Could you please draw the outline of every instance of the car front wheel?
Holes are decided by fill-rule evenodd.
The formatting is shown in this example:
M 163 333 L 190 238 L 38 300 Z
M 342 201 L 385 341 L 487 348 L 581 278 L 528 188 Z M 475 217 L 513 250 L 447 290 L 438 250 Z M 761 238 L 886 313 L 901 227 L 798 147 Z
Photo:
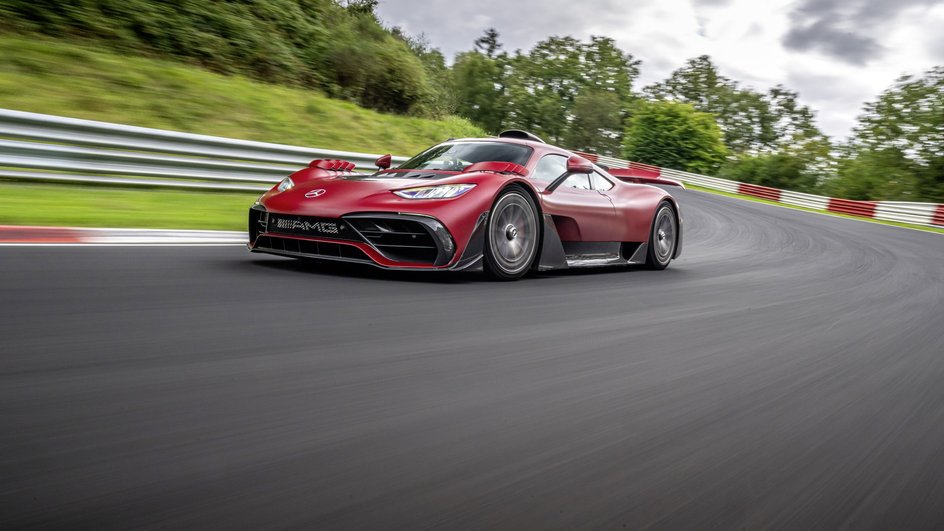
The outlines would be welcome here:
M 514 186 L 503 192 L 496 201 L 489 215 L 487 226 L 487 235 L 484 256 L 485 271 L 491 276 L 500 280 L 514 280 L 520 278 L 528 271 L 536 256 L 540 233 L 536 206 L 528 194 Z

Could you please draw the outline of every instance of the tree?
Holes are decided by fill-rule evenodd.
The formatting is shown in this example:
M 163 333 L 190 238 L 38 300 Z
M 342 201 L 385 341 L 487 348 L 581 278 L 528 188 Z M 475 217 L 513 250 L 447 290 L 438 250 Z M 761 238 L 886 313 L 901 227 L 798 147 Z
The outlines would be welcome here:
M 594 152 L 605 155 L 616 156 L 620 154 L 623 121 L 622 116 L 622 103 L 616 93 L 597 89 L 585 89 L 580 92 L 575 99 L 572 111 L 573 117 L 565 137 L 565 143 L 569 148 L 589 152 Z
M 852 148 L 853 156 L 881 164 L 881 170 L 899 175 L 904 172 L 910 173 L 915 184 L 917 197 L 932 201 L 944 201 L 944 66 L 938 66 L 926 72 L 923 77 L 903 76 L 890 88 L 885 91 L 873 102 L 867 103 L 855 131 Z M 864 175 L 864 170 L 854 171 L 860 165 L 852 164 L 843 167 L 850 174 Z
M 579 118 L 576 112 L 578 96 L 582 94 L 599 102 L 605 101 L 608 109 L 613 112 L 613 119 L 623 120 L 632 97 L 631 86 L 639 71 L 639 61 L 618 49 L 613 40 L 605 37 L 591 37 L 590 43 L 583 43 L 571 37 L 552 37 L 538 43 L 527 55 L 519 51 L 508 63 L 508 124 L 532 131 L 555 143 L 562 143 L 572 137 L 572 127 L 583 128 L 578 134 L 584 147 L 589 150 L 591 145 L 586 143 L 588 127 L 586 120 L 599 121 L 589 115 L 599 116 L 599 112 L 590 110 L 585 101 Z M 601 138 L 601 143 L 612 150 L 612 139 Z M 618 123 L 614 129 L 618 143 L 622 128 Z M 599 95 L 608 93 L 614 96 L 605 98 Z M 610 124 L 602 124 L 606 128 L 611 128 Z
M 414 37 L 407 34 L 400 27 L 393 27 L 390 32 L 396 37 L 402 40 L 421 62 L 428 82 L 423 96 L 411 109 L 412 114 L 439 118 L 446 115 L 455 113 L 457 104 L 453 70 L 446 65 L 445 58 L 440 50 L 431 46 L 425 33 Z
M 817 185 L 817 175 L 807 171 L 807 166 L 800 157 L 784 153 L 753 156 L 745 156 L 724 165 L 719 172 L 718 176 L 722 178 L 777 188 L 806 192 L 814 192 Z
M 797 94 L 778 85 L 766 93 L 742 88 L 735 82 L 721 75 L 709 56 L 704 55 L 686 62 L 685 66 L 676 70 L 664 81 L 647 87 L 644 92 L 653 99 L 674 101 L 691 104 L 697 110 L 714 115 L 724 135 L 725 143 L 731 151 L 738 154 L 753 155 L 778 152 L 783 149 L 807 142 L 821 140 L 825 136 L 815 127 L 813 114 L 809 108 L 798 103 Z
M 459 114 L 468 118 L 489 132 L 498 133 L 505 121 L 505 85 L 502 59 L 491 58 L 484 54 L 474 51 L 461 53 L 457 56 L 452 70 L 456 96 L 456 109 Z
M 628 106 L 633 97 L 632 90 L 632 83 L 638 76 L 640 72 L 639 68 L 641 61 L 635 60 L 631 54 L 625 53 L 617 47 L 616 42 L 609 37 L 591 36 L 590 43 L 583 45 L 582 53 L 583 57 L 581 69 L 585 86 L 589 87 L 596 91 L 604 91 L 613 93 L 624 106 Z
M 509 105 L 507 121 L 510 126 L 529 130 L 554 143 L 561 143 L 566 130 L 569 112 L 583 83 L 580 67 L 581 59 L 581 49 L 579 41 L 571 37 L 552 37 L 538 43 L 527 55 L 518 51 L 509 63 L 508 87 Z
M 854 155 L 842 158 L 839 163 L 838 176 L 826 182 L 823 187 L 823 192 L 832 196 L 861 200 L 894 200 L 913 201 L 920 200 L 920 186 L 913 169 L 913 163 L 899 150 L 894 147 L 880 150 L 860 149 Z
M 346 9 L 353 14 L 358 15 L 366 15 L 375 16 L 375 10 L 380 0 L 343 0 L 339 3 Z
M 503 47 L 499 40 L 499 34 L 495 28 L 488 28 L 485 32 L 483 36 L 475 40 L 474 44 L 477 51 L 482 52 L 489 58 L 493 60 L 496 56 L 496 53 Z
M 697 111 L 689 104 L 659 101 L 639 101 L 634 107 L 625 132 L 624 145 L 624 156 L 628 159 L 650 164 L 700 173 L 711 173 L 718 169 L 727 154 L 720 130 L 712 115 Z

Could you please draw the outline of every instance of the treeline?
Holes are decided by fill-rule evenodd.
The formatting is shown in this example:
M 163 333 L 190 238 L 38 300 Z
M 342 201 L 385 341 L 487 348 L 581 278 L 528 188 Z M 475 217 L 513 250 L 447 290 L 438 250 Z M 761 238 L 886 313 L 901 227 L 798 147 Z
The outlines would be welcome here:
M 549 37 L 526 51 L 505 51 L 496 30 L 486 30 L 469 51 L 458 54 L 452 64 L 422 36 L 411 36 L 396 28 L 385 28 L 374 12 L 378 0 L 179 0 L 0 0 L 0 29 L 74 39 L 90 39 L 122 52 L 163 56 L 194 63 L 220 73 L 238 73 L 269 82 L 311 87 L 380 111 L 426 116 L 461 114 L 492 133 L 508 128 L 523 128 L 569 148 L 628 158 L 637 161 L 781 188 L 852 198 L 944 201 L 944 67 L 935 68 L 920 77 L 904 77 L 866 106 L 852 137 L 841 145 L 830 141 L 816 126 L 814 111 L 798 102 L 798 94 L 780 85 L 760 92 L 723 76 L 707 55 L 689 60 L 662 82 L 634 90 L 642 63 L 606 37 L 593 37 L 586 43 L 570 37 Z
M 491 132 L 511 127 L 528 129 L 570 148 L 622 157 L 641 162 L 785 189 L 864 200 L 944 201 L 944 67 L 935 68 L 918 77 L 904 77 L 865 107 L 851 138 L 840 144 L 831 141 L 816 125 L 814 111 L 799 102 L 797 93 L 779 85 L 761 93 L 723 76 L 708 55 L 690 59 L 666 79 L 635 92 L 632 86 L 639 74 L 640 62 L 618 48 L 612 39 L 594 36 L 586 44 L 569 37 L 549 37 L 527 52 L 503 52 L 497 32 L 489 30 L 475 42 L 475 49 L 458 55 L 453 67 L 458 112 Z

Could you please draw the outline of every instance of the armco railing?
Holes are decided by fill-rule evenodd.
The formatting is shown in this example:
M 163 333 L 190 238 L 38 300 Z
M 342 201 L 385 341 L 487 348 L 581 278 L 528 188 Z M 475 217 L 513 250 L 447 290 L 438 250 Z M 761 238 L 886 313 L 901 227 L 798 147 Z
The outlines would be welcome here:
M 76 183 L 112 184 L 126 186 L 168 187 L 207 190 L 263 191 L 288 174 L 318 158 L 342 159 L 352 162 L 361 170 L 371 170 L 378 155 L 232 139 L 0 109 L 0 179 Z M 641 164 L 610 157 L 586 154 L 591 159 L 611 167 L 636 169 L 643 175 L 659 175 L 711 189 L 759 197 L 777 202 L 814 209 L 929 226 L 944 226 L 944 205 L 928 203 L 855 201 L 782 190 Z M 394 157 L 394 162 L 404 161 L 406 157 Z
M 353 162 L 360 169 L 372 169 L 377 155 L 231 139 L 0 109 L 0 178 L 24 180 L 190 188 L 209 190 L 264 190 L 290 173 L 318 158 L 344 159 Z M 396 157 L 395 162 L 406 158 Z

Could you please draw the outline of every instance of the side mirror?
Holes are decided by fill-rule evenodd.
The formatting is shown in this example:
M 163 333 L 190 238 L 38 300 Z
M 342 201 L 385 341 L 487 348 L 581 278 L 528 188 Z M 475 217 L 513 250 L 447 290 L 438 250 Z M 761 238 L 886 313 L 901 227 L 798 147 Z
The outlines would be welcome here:
M 570 174 L 589 174 L 593 172 L 593 167 L 591 162 L 582 157 L 574 155 L 568 158 L 567 163 L 567 172 Z
M 387 154 L 378 158 L 375 163 L 377 167 L 381 170 L 387 169 L 391 166 L 392 162 L 392 158 L 391 154 Z

